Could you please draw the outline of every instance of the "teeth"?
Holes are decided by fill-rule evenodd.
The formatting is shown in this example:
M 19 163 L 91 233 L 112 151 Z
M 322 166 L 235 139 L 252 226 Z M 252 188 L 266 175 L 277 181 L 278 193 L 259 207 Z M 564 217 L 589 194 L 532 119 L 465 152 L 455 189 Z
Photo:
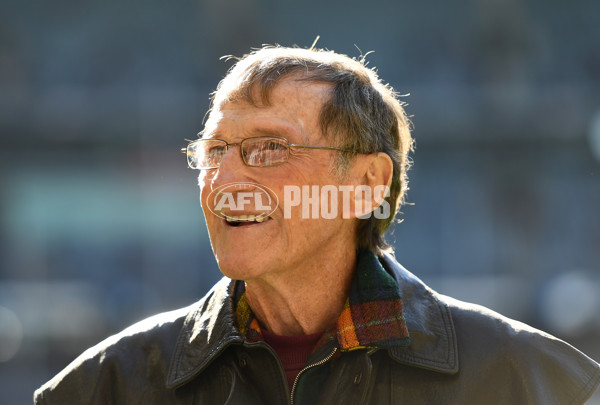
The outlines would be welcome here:
M 222 212 L 219 213 L 225 218 L 227 222 L 259 222 L 259 223 L 263 222 L 269 218 L 264 214 L 261 214 L 257 216 L 255 215 L 241 215 L 237 216 L 227 215 Z

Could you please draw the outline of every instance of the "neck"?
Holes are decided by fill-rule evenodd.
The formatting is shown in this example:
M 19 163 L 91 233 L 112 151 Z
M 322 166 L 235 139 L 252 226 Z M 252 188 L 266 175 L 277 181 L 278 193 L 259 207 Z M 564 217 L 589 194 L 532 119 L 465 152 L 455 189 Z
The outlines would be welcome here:
M 322 332 L 331 327 L 337 320 L 348 296 L 354 273 L 356 262 L 356 252 L 353 246 L 349 249 L 335 249 L 328 252 L 326 257 L 303 264 L 302 268 L 294 271 L 283 272 L 267 279 L 258 279 L 246 280 L 246 295 L 249 304 L 262 326 L 272 333 L 284 336 L 289 336 L 313 334 Z

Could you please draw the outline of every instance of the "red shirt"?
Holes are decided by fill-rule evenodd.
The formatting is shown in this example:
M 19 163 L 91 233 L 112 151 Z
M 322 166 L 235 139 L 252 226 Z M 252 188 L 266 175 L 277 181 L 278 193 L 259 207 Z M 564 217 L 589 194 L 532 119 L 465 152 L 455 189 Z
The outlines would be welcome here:
M 261 331 L 265 342 L 273 348 L 279 357 L 285 371 L 289 387 L 291 390 L 296 377 L 304 367 L 316 344 L 322 335 L 322 333 L 318 333 L 309 335 L 293 336 L 285 336 L 275 335 L 263 329 Z

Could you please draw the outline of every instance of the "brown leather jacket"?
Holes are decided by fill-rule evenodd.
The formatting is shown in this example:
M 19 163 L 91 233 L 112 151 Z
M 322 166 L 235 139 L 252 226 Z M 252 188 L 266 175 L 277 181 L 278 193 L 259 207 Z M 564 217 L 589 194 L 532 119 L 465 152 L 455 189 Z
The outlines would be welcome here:
M 563 341 L 482 307 L 458 301 L 434 292 L 389 256 L 382 259 L 383 266 L 397 279 L 404 306 L 404 314 L 411 337 L 411 346 L 386 350 L 368 349 L 339 353 L 333 341 L 314 353 L 292 389 L 288 388 L 283 369 L 273 350 L 265 342 L 248 343 L 235 327 L 232 297 L 233 281 L 224 278 L 201 300 L 190 307 L 149 318 L 91 348 L 34 394 L 35 404 L 161 404 L 416 404 L 583 404 L 600 384 L 600 365 Z

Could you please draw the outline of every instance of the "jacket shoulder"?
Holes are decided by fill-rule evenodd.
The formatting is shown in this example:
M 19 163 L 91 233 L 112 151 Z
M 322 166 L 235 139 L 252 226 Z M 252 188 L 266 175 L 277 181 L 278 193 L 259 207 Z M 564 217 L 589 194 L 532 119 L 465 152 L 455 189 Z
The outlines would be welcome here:
M 199 302 L 192 306 L 152 316 L 133 325 L 88 349 L 34 393 L 34 403 L 39 404 L 92 404 L 113 403 L 114 398 L 123 398 L 122 393 L 136 385 L 142 398 L 146 395 L 154 395 L 152 385 L 144 382 L 154 380 L 156 386 L 157 379 L 162 379 L 164 388 L 164 382 L 172 352 L 186 316 L 196 308 Z
M 557 404 L 583 404 L 594 392 L 600 383 L 600 365 L 580 351 L 564 341 L 524 323 L 508 318 L 482 306 L 464 302 L 450 297 L 435 293 L 438 299 L 449 308 L 456 333 L 460 367 L 462 377 L 481 382 L 483 378 L 492 378 L 499 386 L 510 387 L 528 400 L 538 403 Z
M 403 368 L 402 379 L 411 381 L 411 387 L 421 392 L 425 392 L 431 379 L 436 380 L 439 393 L 446 403 L 465 403 L 465 398 L 469 398 L 469 403 L 484 403 L 492 401 L 511 403 L 581 404 L 592 395 L 600 383 L 600 365 L 566 342 L 521 322 L 508 318 L 482 306 L 461 301 L 438 293 L 430 288 L 417 277 L 403 267 L 392 256 L 386 255 L 380 259 L 384 266 L 396 280 L 402 297 L 404 312 L 411 339 L 411 347 L 390 351 L 395 360 L 412 368 Z M 449 397 L 458 398 L 455 402 L 450 401 Z

